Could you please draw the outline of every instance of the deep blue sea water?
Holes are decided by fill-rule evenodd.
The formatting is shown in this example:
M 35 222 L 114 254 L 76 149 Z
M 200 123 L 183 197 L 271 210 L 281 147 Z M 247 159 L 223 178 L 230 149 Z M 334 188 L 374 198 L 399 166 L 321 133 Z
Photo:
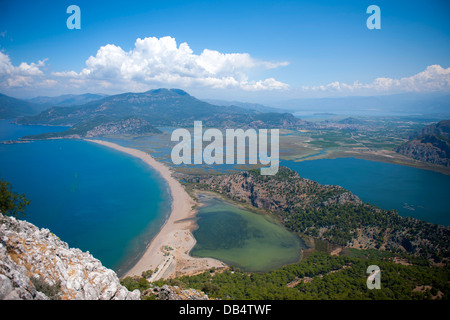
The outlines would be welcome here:
M 395 209 L 403 216 L 408 216 L 423 220 L 448 226 L 450 225 L 450 176 L 436 172 L 399 165 L 352 158 L 340 158 L 336 159 L 324 159 L 298 162 L 282 160 L 280 164 L 298 172 L 302 177 L 317 181 L 322 184 L 339 185 L 354 193 L 364 201 L 378 206 L 386 210 Z
M 50 140 L 6 145 L 0 143 L 0 177 L 11 182 L 16 193 L 25 193 L 31 203 L 28 207 L 24 219 L 42 228 L 47 228 L 71 246 L 89 252 L 106 266 L 113 269 L 120 274 L 126 271 L 145 249 L 147 245 L 160 228 L 170 210 L 171 200 L 167 184 L 158 174 L 139 159 L 112 149 L 84 141 L 76 140 Z M 0 120 L 0 141 L 18 139 L 21 135 L 62 130 L 56 127 L 19 126 Z

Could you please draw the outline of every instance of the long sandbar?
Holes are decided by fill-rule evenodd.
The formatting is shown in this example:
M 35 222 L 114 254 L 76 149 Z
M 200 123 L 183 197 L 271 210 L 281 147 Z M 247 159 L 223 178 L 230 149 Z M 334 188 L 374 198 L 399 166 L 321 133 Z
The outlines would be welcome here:
M 195 239 L 192 234 L 195 224 L 192 219 L 195 217 L 196 211 L 192 208 L 195 204 L 194 200 L 188 194 L 178 180 L 173 177 L 171 169 L 165 165 L 157 161 L 144 151 L 121 146 L 117 144 L 100 140 L 85 140 L 102 145 L 129 154 L 142 160 L 158 172 L 168 183 L 172 198 L 172 209 L 170 215 L 167 219 L 159 232 L 153 239 L 140 259 L 124 276 L 130 276 L 141 275 L 143 271 L 151 270 L 155 271 L 151 279 L 153 281 L 162 278 L 167 278 L 187 274 L 193 274 L 204 271 L 213 267 L 217 268 L 226 267 L 224 263 L 218 260 L 210 258 L 195 258 L 190 256 L 189 253 L 196 243 Z

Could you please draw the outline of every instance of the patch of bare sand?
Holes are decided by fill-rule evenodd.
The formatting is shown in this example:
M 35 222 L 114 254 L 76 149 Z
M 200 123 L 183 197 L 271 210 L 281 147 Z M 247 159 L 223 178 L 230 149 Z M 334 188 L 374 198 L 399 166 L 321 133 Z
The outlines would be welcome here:
M 121 146 L 114 143 L 98 140 L 87 140 L 134 156 L 142 160 L 157 171 L 167 182 L 169 186 L 172 198 L 172 212 L 159 232 L 148 246 L 145 252 L 138 262 L 124 275 L 127 276 L 140 276 L 143 271 L 151 270 L 155 271 L 150 280 L 154 281 L 163 278 L 169 278 L 182 275 L 199 273 L 207 270 L 213 267 L 218 268 L 227 267 L 224 263 L 218 260 L 210 258 L 195 258 L 190 256 L 189 253 L 194 246 L 196 242 L 192 232 L 195 228 L 195 224 L 192 220 L 197 211 L 192 208 L 195 204 L 194 200 L 190 197 L 178 180 L 173 177 L 170 168 L 154 159 L 148 153 L 135 149 Z

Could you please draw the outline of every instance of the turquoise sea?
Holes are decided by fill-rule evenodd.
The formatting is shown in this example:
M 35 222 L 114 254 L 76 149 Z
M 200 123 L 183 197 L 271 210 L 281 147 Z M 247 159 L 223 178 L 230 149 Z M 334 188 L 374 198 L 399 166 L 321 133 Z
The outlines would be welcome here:
M 0 144 L 0 177 L 11 182 L 16 193 L 25 193 L 31 203 L 28 207 L 24 219 L 40 227 L 49 229 L 72 247 L 77 247 L 84 251 L 88 251 L 104 265 L 115 270 L 120 275 L 124 273 L 144 251 L 148 243 L 159 230 L 170 210 L 171 199 L 167 184 L 156 172 L 138 159 L 115 150 L 85 141 L 61 139 L 14 144 Z M 14 125 L 5 120 L 0 120 L 0 141 L 16 139 L 22 135 L 61 130 L 65 128 L 35 126 L 31 127 Z
M 322 184 L 339 185 L 354 193 L 364 201 L 378 206 L 386 210 L 395 209 L 403 216 L 408 216 L 423 220 L 448 226 L 450 225 L 450 175 L 401 165 L 364 160 L 353 158 L 340 158 L 336 159 L 323 159 L 298 162 L 282 160 L 280 164 L 298 172 L 301 177 L 317 181 Z

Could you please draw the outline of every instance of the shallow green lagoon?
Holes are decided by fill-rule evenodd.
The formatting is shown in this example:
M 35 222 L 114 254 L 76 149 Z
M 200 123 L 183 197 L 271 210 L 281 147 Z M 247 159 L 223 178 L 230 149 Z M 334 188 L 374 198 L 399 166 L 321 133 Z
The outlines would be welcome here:
M 208 194 L 201 193 L 199 197 L 203 206 L 199 208 L 198 217 L 198 228 L 194 233 L 197 243 L 190 254 L 199 257 L 210 257 L 218 259 L 230 265 L 236 266 L 246 271 L 266 271 L 300 260 L 301 250 L 307 247 L 298 236 L 288 231 L 269 217 L 242 209 L 228 202 Z

